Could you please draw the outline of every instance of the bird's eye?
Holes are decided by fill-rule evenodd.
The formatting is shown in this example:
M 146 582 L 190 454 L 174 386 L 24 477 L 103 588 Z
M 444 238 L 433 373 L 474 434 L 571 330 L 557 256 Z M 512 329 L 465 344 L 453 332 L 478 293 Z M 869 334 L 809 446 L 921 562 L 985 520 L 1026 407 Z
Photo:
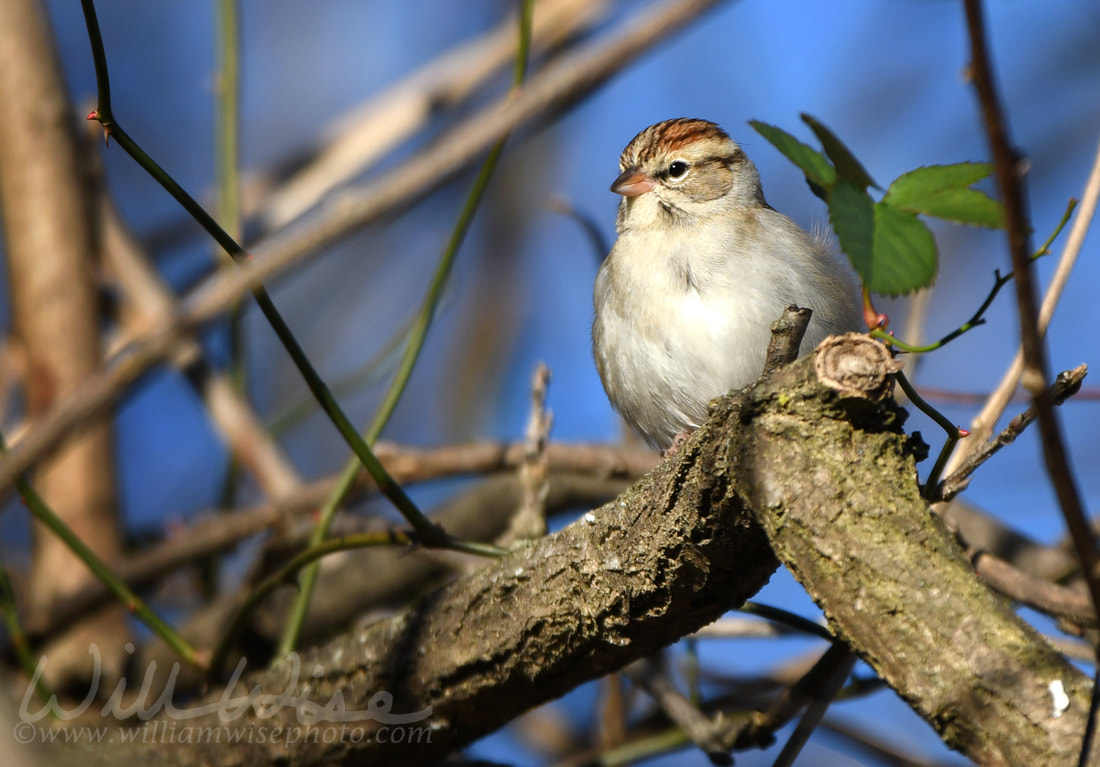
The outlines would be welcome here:
M 683 177 L 687 172 L 689 168 L 689 164 L 683 160 L 674 160 L 668 167 L 668 173 L 669 177 L 675 179 Z

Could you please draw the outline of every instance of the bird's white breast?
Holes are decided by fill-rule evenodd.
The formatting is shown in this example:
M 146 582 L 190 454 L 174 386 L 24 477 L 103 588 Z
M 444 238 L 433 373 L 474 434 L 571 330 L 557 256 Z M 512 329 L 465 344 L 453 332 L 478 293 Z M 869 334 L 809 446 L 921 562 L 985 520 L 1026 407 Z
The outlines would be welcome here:
M 828 333 L 852 329 L 855 317 L 850 284 L 818 243 L 782 215 L 769 210 L 741 227 L 697 221 L 689 238 L 676 228 L 649 227 L 623 230 L 597 278 L 595 290 L 594 353 L 608 396 L 625 417 L 654 444 L 666 447 L 678 433 L 697 427 L 705 418 L 709 400 L 754 381 L 762 371 L 772 324 L 788 304 L 796 303 L 816 311 L 802 349 L 814 348 Z
M 738 276 L 698 260 L 691 263 L 681 249 L 684 238 L 651 233 L 626 232 L 621 236 L 597 278 L 594 344 L 598 367 L 612 402 L 651 441 L 664 446 L 678 433 L 698 426 L 706 416 L 706 404 L 714 397 L 752 381 L 762 368 L 772 317 L 766 315 L 751 270 Z

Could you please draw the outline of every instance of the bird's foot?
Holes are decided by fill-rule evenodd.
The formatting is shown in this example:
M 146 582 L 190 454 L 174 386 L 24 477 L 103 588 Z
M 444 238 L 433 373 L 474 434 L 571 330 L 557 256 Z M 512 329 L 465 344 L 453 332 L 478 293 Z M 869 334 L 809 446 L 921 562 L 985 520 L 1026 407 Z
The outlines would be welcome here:
M 662 451 L 662 458 L 666 459 L 677 453 L 684 442 L 690 437 L 692 432 L 686 431 L 682 431 L 675 435 L 671 444 Z

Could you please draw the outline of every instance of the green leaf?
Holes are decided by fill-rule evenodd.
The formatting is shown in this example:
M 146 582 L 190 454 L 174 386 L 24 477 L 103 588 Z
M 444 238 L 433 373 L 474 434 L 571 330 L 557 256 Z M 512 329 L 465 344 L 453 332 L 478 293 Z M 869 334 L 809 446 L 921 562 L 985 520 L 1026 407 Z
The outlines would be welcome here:
M 826 154 L 834 165 L 838 177 L 849 181 L 861 188 L 878 187 L 868 173 L 845 145 L 826 127 L 810 115 L 803 113 L 800 118 L 810 127 L 821 142 Z
M 886 197 L 897 197 L 895 204 L 906 199 L 918 199 L 927 194 L 953 188 L 966 188 L 989 176 L 994 169 L 990 163 L 976 163 L 968 162 L 948 165 L 936 165 L 921 167 L 899 176 L 891 185 Z
M 759 133 L 804 172 L 808 182 L 816 195 L 825 198 L 818 190 L 828 190 L 836 180 L 836 172 L 828 160 L 824 155 L 780 128 L 757 120 L 750 120 L 749 124 Z
M 990 198 L 982 192 L 974 189 L 952 189 L 931 195 L 921 200 L 919 205 L 893 206 L 900 210 L 927 215 L 960 223 L 996 229 L 1005 228 L 1004 211 L 1000 203 Z
M 882 201 L 904 212 L 928 215 L 961 223 L 992 228 L 1004 228 L 1003 206 L 980 191 L 968 187 L 985 178 L 992 172 L 992 165 L 985 163 L 960 163 L 951 165 L 933 166 L 918 168 L 895 179 Z
M 905 212 L 883 202 L 874 204 L 874 228 L 871 278 L 864 281 L 872 292 L 894 296 L 909 293 L 928 286 L 933 282 L 936 274 L 938 258 L 934 237 L 925 225 L 913 214 Z
M 874 202 L 865 190 L 849 180 L 839 179 L 831 188 L 828 201 L 829 218 L 842 250 L 848 257 L 862 282 L 869 287 L 874 281 Z
M 849 180 L 840 179 L 833 186 L 828 200 L 830 220 L 841 246 L 863 283 L 871 292 L 893 296 L 913 292 L 929 285 L 935 277 L 937 264 L 937 249 L 931 232 L 916 216 L 881 202 L 875 203 L 867 192 Z

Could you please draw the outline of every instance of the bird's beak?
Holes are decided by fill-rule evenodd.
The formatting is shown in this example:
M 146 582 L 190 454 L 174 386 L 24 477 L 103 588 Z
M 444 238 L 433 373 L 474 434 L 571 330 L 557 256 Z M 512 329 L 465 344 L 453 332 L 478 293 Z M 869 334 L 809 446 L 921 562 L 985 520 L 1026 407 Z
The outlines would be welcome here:
M 649 176 L 636 167 L 629 167 L 622 172 L 610 187 L 610 191 L 628 198 L 636 197 L 649 192 L 655 188 L 656 182 Z

